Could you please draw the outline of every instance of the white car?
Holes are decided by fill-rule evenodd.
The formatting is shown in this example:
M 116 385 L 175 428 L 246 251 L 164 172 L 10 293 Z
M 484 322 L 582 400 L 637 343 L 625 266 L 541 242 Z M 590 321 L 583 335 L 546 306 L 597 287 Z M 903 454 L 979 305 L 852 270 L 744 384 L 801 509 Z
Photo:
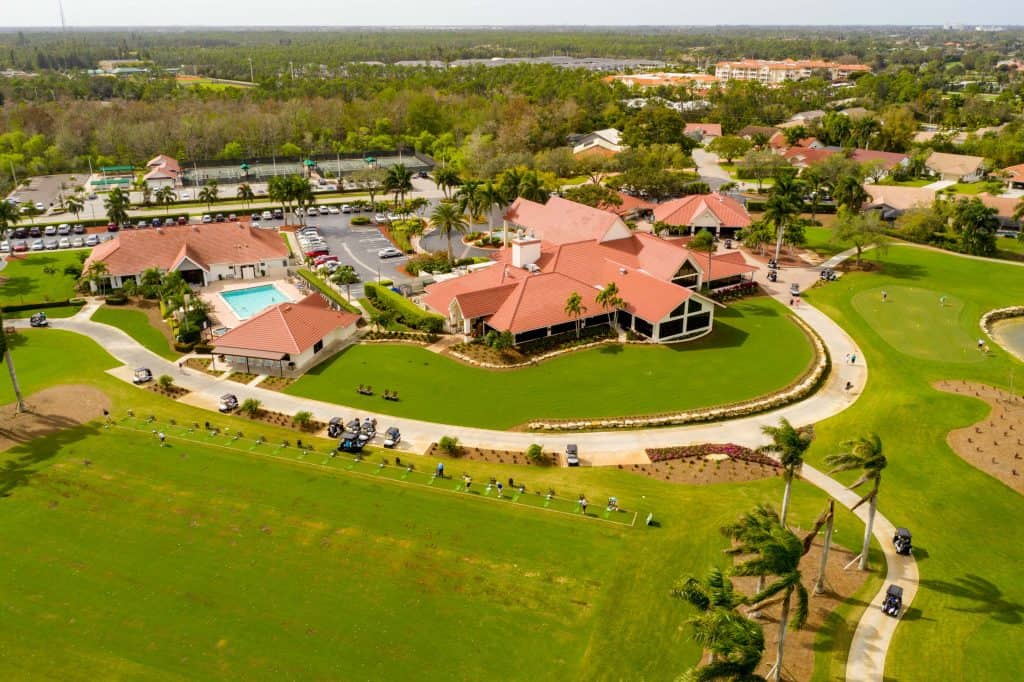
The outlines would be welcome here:
M 44 244 L 42 239 L 36 239 L 31 242 L 30 251 L 41 251 L 45 249 Z
M 341 207 L 341 213 L 347 214 L 352 212 L 352 207 L 348 204 L 343 204 Z
M 377 213 L 374 218 L 375 222 L 378 224 L 384 224 L 388 222 L 387 216 L 381 213 Z
M 319 211 L 316 206 L 310 206 L 306 211 L 306 215 L 309 216 L 314 216 L 319 215 Z
M 36 202 L 34 206 L 37 211 L 45 211 L 46 207 L 45 206 L 42 202 Z
M 213 217 L 209 214 L 204 214 L 202 217 L 202 223 L 205 224 L 209 224 L 213 222 Z
M 328 206 L 327 211 L 328 213 L 333 215 L 340 214 L 340 211 L 338 207 L 333 205 L 329 207 Z
M 80 236 L 73 236 L 70 241 L 72 248 L 80 248 L 85 246 L 85 240 Z
M 266 221 L 270 221 L 273 217 L 271 211 L 267 210 L 264 210 L 260 216 L 262 220 Z
M 0 253 L 10 253 L 11 249 L 10 243 L 7 241 L 2 241 L 0 244 Z
M 85 246 L 90 247 L 96 246 L 99 242 L 99 238 L 94 234 L 89 234 L 85 239 Z
M 377 254 L 379 258 L 389 258 L 398 257 L 404 255 L 402 251 L 394 247 L 385 247 L 387 248 L 380 249 Z
M 71 242 L 70 238 L 66 237 L 60 237 L 58 244 L 58 248 L 65 249 L 71 247 Z
M 180 199 L 183 200 L 189 200 L 193 197 L 191 197 L 191 193 L 188 191 L 184 191 L 180 193 Z

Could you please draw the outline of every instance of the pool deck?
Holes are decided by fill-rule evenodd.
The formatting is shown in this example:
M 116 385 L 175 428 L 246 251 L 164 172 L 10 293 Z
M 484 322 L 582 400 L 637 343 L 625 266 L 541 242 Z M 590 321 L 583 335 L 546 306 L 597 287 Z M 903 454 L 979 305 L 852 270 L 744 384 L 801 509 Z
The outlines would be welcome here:
M 259 286 L 273 285 L 293 301 L 298 301 L 304 296 L 293 284 L 283 279 L 249 279 L 247 280 L 226 280 L 213 283 L 203 289 L 200 293 L 200 298 L 211 306 L 211 316 L 214 320 L 214 326 L 232 328 L 237 327 L 243 322 L 219 294 L 228 291 L 251 288 Z

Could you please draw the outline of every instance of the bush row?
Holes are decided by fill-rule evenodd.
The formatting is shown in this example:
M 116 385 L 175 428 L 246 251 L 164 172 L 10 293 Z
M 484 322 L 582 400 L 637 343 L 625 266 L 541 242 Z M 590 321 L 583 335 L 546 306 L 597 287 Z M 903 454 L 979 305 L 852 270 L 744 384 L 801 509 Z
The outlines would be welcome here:
M 445 322 L 441 316 L 429 313 L 421 309 L 404 297 L 387 288 L 374 283 L 366 282 L 364 286 L 365 295 L 376 308 L 393 312 L 398 321 L 410 327 L 434 334 L 440 333 L 444 330 Z
M 340 307 L 346 311 L 358 314 L 361 312 L 357 309 L 329 286 L 324 280 L 310 270 L 302 268 L 297 271 L 298 275 L 314 288 Z

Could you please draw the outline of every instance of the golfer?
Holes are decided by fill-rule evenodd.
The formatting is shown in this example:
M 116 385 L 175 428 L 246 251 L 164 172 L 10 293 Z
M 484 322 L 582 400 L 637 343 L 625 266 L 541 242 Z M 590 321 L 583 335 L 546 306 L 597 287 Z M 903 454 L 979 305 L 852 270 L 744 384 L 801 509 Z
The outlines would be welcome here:
M 162 431 L 158 433 L 158 437 L 160 442 L 160 446 L 163 447 L 165 446 L 165 440 L 166 436 L 165 435 Z

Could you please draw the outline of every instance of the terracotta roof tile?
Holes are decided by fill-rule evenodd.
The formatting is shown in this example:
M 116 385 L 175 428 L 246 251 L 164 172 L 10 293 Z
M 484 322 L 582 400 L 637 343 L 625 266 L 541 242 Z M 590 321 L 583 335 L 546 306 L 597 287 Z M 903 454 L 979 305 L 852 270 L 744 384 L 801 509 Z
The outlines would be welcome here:
M 721 222 L 723 227 L 735 227 L 740 228 L 749 226 L 751 221 L 750 217 L 746 210 L 739 202 L 732 198 L 718 193 L 713 193 L 708 195 L 690 195 L 661 204 L 654 209 L 654 217 L 656 221 L 660 221 L 672 225 L 691 225 L 694 219 L 705 211 L 709 211 Z
M 267 353 L 300 354 L 311 347 L 337 328 L 353 325 L 360 318 L 356 313 L 333 311 L 318 293 L 313 293 L 295 303 L 280 303 L 270 307 L 231 330 L 216 340 L 215 352 L 225 352 L 217 349 L 248 350 Z

